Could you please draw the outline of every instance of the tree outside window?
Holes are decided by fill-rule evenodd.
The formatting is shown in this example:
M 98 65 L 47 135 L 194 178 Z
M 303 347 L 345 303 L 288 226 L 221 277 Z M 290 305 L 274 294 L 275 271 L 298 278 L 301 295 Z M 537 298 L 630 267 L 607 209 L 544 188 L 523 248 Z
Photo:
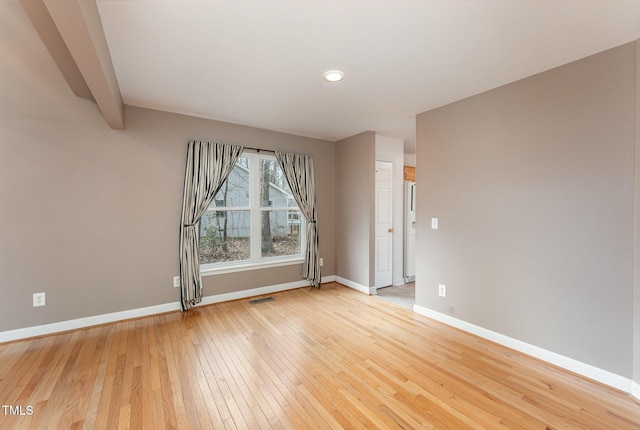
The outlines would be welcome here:
M 257 263 L 273 260 L 301 258 L 305 230 L 300 228 L 300 223 L 303 218 L 287 184 L 284 174 L 274 157 L 252 154 L 247 154 L 239 159 L 231 174 L 216 196 L 200 222 L 200 243 L 199 248 L 201 265 L 216 267 L 245 263 Z

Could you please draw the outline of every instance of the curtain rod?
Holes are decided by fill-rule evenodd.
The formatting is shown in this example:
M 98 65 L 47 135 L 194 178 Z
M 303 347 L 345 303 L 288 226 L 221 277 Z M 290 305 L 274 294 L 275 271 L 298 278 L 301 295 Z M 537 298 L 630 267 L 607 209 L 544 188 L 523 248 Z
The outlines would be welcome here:
M 258 152 L 258 153 L 263 152 L 275 153 L 276 151 L 274 150 L 257 148 L 249 147 L 244 146 L 246 147 L 242 147 L 246 150 L 252 150 Z

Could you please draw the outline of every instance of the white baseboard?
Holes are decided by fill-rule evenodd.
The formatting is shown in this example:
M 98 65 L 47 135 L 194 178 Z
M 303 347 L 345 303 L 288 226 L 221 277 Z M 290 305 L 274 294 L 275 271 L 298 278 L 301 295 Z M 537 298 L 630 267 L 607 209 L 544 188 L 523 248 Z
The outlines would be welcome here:
M 136 318 L 179 310 L 181 309 L 180 302 L 175 302 L 147 307 L 105 314 L 64 321 L 42 325 L 0 332 L 0 342 L 6 342 L 51 334 L 114 322 L 129 319 Z
M 365 294 L 370 295 L 376 294 L 376 287 L 368 287 L 357 283 L 342 277 L 336 276 L 335 281 Z
M 638 383 L 634 381 L 632 381 L 631 384 L 631 395 L 637 399 L 640 400 L 640 383 Z
M 309 282 L 305 280 L 298 281 L 270 286 L 260 287 L 248 290 L 244 290 L 235 292 L 225 293 L 217 295 L 207 296 L 203 297 L 201 304 L 206 305 L 235 300 L 261 295 L 273 293 L 309 286 Z
M 579 361 L 527 343 L 470 323 L 449 316 L 418 305 L 414 305 L 414 311 L 420 314 L 507 347 L 544 361 L 588 378 L 625 392 L 631 393 L 637 398 L 639 393 L 633 394 L 632 380 L 613 373 Z M 640 386 L 636 384 L 636 391 Z
M 0 332 L 0 343 L 35 337 L 94 326 L 109 323 L 159 314 L 182 309 L 179 301 L 165 304 L 105 314 L 59 322 L 36 326 Z M 211 304 L 240 299 L 298 288 L 308 286 L 309 282 L 304 280 L 264 287 L 203 297 L 202 305 Z M 322 282 L 331 282 L 335 280 L 335 276 L 324 277 Z

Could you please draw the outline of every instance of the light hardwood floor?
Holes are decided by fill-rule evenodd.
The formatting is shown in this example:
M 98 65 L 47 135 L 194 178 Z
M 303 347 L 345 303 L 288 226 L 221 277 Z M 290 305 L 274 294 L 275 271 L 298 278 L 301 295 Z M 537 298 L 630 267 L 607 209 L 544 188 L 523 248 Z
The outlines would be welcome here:
M 272 295 L 275 301 L 252 305 L 243 300 L 196 308 L 186 313 L 171 313 L 61 334 L 0 345 L 0 404 L 33 408 L 33 415 L 13 415 L 0 412 L 0 429 L 43 428 L 151 429 L 174 428 L 186 429 L 357 428 L 520 429 L 640 429 L 640 405 L 626 395 L 505 348 L 441 324 L 380 299 L 331 283 L 318 289 L 304 288 Z

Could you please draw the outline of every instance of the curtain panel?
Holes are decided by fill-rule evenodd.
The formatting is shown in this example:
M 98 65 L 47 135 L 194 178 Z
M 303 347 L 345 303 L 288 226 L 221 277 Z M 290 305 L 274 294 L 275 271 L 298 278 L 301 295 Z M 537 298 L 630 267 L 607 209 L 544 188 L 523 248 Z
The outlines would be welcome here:
M 313 160 L 310 156 L 301 154 L 284 153 L 276 151 L 275 155 L 278 162 L 284 173 L 289 186 L 300 209 L 307 221 L 307 240 L 305 256 L 305 260 L 303 266 L 302 277 L 308 280 L 312 286 L 317 287 L 321 284 L 321 274 L 319 262 L 319 241 L 316 215 L 315 180 L 313 164 Z
M 184 312 L 202 300 L 202 286 L 199 261 L 197 224 L 229 175 L 244 147 L 231 145 L 191 140 L 188 144 L 182 211 L 180 227 L 180 242 L 179 246 L 181 291 L 181 305 Z

